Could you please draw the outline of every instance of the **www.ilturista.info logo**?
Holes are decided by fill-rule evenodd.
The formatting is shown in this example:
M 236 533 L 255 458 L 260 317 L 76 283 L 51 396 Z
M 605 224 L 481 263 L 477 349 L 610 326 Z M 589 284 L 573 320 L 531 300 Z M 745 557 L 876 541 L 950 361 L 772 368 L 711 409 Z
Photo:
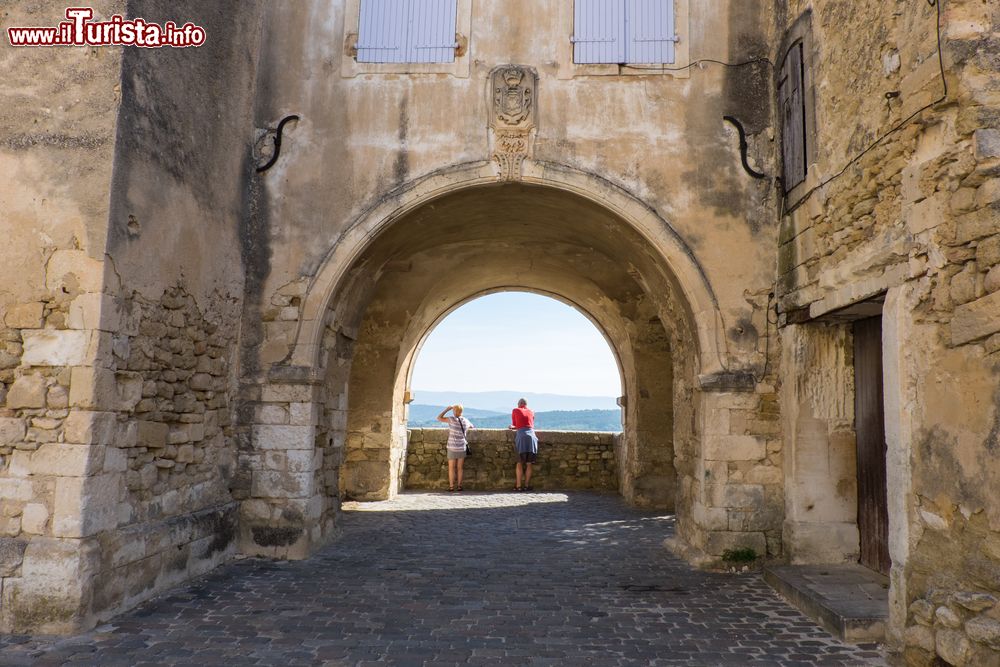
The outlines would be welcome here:
M 6 30 L 11 46 L 136 46 L 146 48 L 173 47 L 177 48 L 202 46 L 206 39 L 206 30 L 187 21 L 182 27 L 171 21 L 161 25 L 138 18 L 126 19 L 119 15 L 113 15 L 109 21 L 91 21 L 94 15 L 93 8 L 73 7 L 65 9 L 66 20 L 55 27 L 11 27 Z

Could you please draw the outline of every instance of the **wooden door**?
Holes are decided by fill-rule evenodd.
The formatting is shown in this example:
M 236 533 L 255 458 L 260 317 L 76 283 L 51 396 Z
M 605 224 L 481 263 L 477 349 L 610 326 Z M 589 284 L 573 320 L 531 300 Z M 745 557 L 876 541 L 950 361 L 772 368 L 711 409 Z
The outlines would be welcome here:
M 860 536 L 860 563 L 876 571 L 888 575 L 891 562 L 888 549 L 888 521 L 886 481 L 886 451 L 882 370 L 882 317 L 874 317 L 854 322 L 855 412 L 857 455 L 858 501 L 858 525 Z

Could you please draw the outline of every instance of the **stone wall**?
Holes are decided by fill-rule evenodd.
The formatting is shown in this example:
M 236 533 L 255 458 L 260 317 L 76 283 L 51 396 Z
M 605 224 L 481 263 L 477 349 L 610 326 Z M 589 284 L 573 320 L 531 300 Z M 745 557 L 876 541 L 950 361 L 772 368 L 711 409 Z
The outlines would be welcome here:
M 79 409 L 94 396 L 93 367 L 113 361 L 112 333 L 99 327 L 92 316 L 93 304 L 103 302 L 114 271 L 105 264 L 109 192 L 112 175 L 121 51 L 113 49 L 14 49 L 3 42 L 0 65 L 7 74 L 0 105 L 0 170 L 7 180 L 0 193 L 0 231 L 5 243 L 4 261 L 0 265 L 0 632 L 22 631 L 63 632 L 78 627 L 94 588 L 92 560 L 98 545 L 84 538 L 115 523 L 124 491 L 117 479 L 126 464 L 122 450 L 106 446 L 118 428 L 113 419 L 96 435 L 90 414 Z M 15 3 L 4 6 L 4 25 L 55 25 L 64 10 L 47 3 Z M 94 11 L 107 14 L 124 9 L 124 1 L 97 1 Z
M 0 495 L 4 496 L 0 561 L 0 632 L 70 632 L 85 628 L 233 556 L 238 512 L 230 490 L 235 458 L 236 350 L 243 286 L 239 239 L 254 137 L 250 121 L 259 15 L 253 3 L 243 3 L 237 15 L 195 2 L 96 2 L 98 18 L 124 13 L 159 23 L 193 21 L 213 35 L 201 49 L 70 48 L 1 50 L 8 69 L 19 77 L 6 92 L 2 123 L 4 173 L 23 175 L 4 195 L 12 229 L 4 235 L 21 248 L 16 261 L 5 264 L 0 299 L 4 320 L 0 412 Z M 3 17 L 11 25 L 56 25 L 65 9 L 46 3 L 21 3 Z
M 537 490 L 581 490 L 614 491 L 618 490 L 618 472 L 616 464 L 615 449 L 620 446 L 621 434 L 586 432 L 539 431 L 539 457 L 532 470 L 532 486 Z M 466 458 L 463 469 L 463 487 L 470 491 L 508 491 L 515 485 L 514 468 L 517 458 L 512 430 L 474 429 L 469 432 L 469 441 L 474 455 Z M 408 433 L 405 475 L 405 488 L 440 490 L 448 488 L 447 456 L 446 450 L 447 429 L 410 429 Z
M 782 337 L 789 340 L 785 374 L 815 381 L 786 383 L 784 419 L 792 487 L 787 495 L 786 543 L 794 558 L 817 559 L 825 552 L 850 559 L 855 542 L 850 474 L 854 467 L 852 414 L 851 319 L 882 313 L 891 571 L 889 640 L 914 665 L 931 664 L 937 657 L 955 665 L 987 664 L 995 658 L 996 612 L 986 600 L 1000 592 L 1000 515 L 995 492 L 1000 480 L 996 456 L 1000 387 L 1000 102 L 996 58 L 1000 11 L 996 4 L 964 0 L 900 5 L 899 11 L 883 3 L 814 2 L 789 2 L 788 26 L 811 9 L 811 31 L 806 39 L 808 98 L 815 116 L 807 182 L 789 195 L 781 223 L 778 296 Z M 828 516 L 814 523 L 816 511 Z

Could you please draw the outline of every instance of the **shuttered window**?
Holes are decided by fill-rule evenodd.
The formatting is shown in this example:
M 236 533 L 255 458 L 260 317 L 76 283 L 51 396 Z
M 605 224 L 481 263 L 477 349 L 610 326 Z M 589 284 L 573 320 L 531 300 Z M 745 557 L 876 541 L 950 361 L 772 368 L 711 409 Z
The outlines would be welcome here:
M 357 50 L 357 62 L 384 63 L 449 63 L 455 60 L 457 0 L 361 0 Z
M 806 118 L 804 84 L 803 42 L 797 42 L 788 51 L 782 65 L 778 85 L 778 95 L 781 113 L 782 131 L 783 181 L 786 193 L 805 180 L 807 167 Z
M 674 47 L 677 40 L 674 17 L 674 0 L 575 0 L 574 11 L 574 62 L 580 64 L 596 63 L 625 64 L 661 64 L 675 62 Z

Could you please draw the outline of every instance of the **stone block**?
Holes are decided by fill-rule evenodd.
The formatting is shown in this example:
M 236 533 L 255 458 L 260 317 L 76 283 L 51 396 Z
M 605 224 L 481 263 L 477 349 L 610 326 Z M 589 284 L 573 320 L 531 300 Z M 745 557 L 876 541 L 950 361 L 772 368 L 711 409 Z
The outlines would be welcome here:
M 976 250 L 976 261 L 980 269 L 985 269 L 1000 265 L 1000 234 L 983 239 L 979 243 Z M 1000 215 L 998 215 L 997 224 L 997 231 L 1000 232 Z
M 986 593 L 964 592 L 959 592 L 951 595 L 951 602 L 970 611 L 978 612 L 991 609 L 997 605 L 998 599 L 995 595 Z
M 252 472 L 251 494 L 257 498 L 306 498 L 312 496 L 313 473 L 296 473 L 284 471 L 262 470 Z
M 257 407 L 257 423 L 271 425 L 281 425 L 289 423 L 289 412 L 287 408 L 282 405 L 274 404 L 262 404 Z
M 47 383 L 44 377 L 33 375 L 18 377 L 11 386 L 6 396 L 7 408 L 14 409 L 29 408 L 29 409 L 46 407 Z
M 969 641 L 962 632 L 952 629 L 941 629 L 936 632 L 935 638 L 936 648 L 938 655 L 952 665 L 965 665 L 970 648 Z
M 308 402 L 312 401 L 313 387 L 310 385 L 296 384 L 292 385 L 270 384 L 262 387 L 261 394 L 261 401 L 266 402 L 277 403 Z
M 0 478 L 0 498 L 9 501 L 29 501 L 34 499 L 33 486 L 29 480 L 17 478 Z
M 1000 291 L 1000 263 L 990 269 L 986 275 L 983 283 L 986 293 L 992 293 Z
M 68 390 L 61 385 L 57 385 L 48 386 L 47 395 L 47 405 L 49 409 L 54 409 L 61 410 L 67 408 L 69 404 L 69 397 Z
M 57 250 L 51 255 L 46 268 L 46 286 L 50 291 L 55 292 L 65 287 L 69 292 L 101 292 L 104 285 L 104 263 L 90 257 L 83 251 L 77 250 Z
M 53 534 L 58 537 L 86 537 L 115 527 L 117 523 L 118 509 L 122 486 L 122 476 L 116 473 L 90 477 L 62 477 L 57 479 L 53 515 Z
M 279 449 L 283 450 L 306 449 L 310 450 L 314 448 L 314 428 L 310 426 L 284 425 L 255 425 L 252 429 L 252 439 L 256 448 L 264 450 L 269 449 Z
M 704 435 L 703 455 L 706 460 L 729 461 L 752 461 L 764 459 L 766 455 L 766 440 L 756 436 L 732 435 Z
M 206 373 L 195 373 L 191 378 L 189 382 L 191 389 L 198 391 L 212 391 L 214 382 L 212 376 Z
M 40 446 L 31 456 L 29 468 L 32 475 L 47 476 L 84 477 L 99 474 L 103 468 L 105 449 L 104 445 L 84 445 L 53 443 L 48 443 Z
M 194 446 L 189 444 L 179 446 L 177 455 L 175 460 L 179 463 L 191 463 L 194 459 Z
M 178 425 L 170 425 L 167 440 L 167 444 L 172 445 L 181 444 L 190 442 L 190 430 L 188 424 L 182 424 Z
M 991 128 L 989 129 L 978 129 L 973 133 L 974 149 L 977 160 L 991 159 L 1000 157 L 1000 130 Z
M 754 484 L 774 485 L 783 483 L 783 472 L 781 468 L 776 466 L 756 466 L 747 473 L 747 481 Z
M 169 432 L 169 428 L 167 424 L 149 421 L 138 421 L 136 424 L 136 437 L 138 445 L 154 449 L 162 448 L 166 446 Z
M 72 410 L 64 421 L 64 442 L 75 444 L 109 444 L 113 442 L 116 434 L 117 420 L 115 413 L 111 412 L 88 411 L 84 410 Z
M 859 533 L 855 522 L 807 522 L 786 520 L 783 527 L 783 543 L 792 557 L 792 564 L 819 564 L 857 561 L 858 555 Z
M 959 628 L 962 624 L 961 618 L 953 611 L 947 607 L 942 606 L 935 609 L 935 624 L 938 625 L 950 628 Z
M 0 578 L 14 576 L 22 564 L 27 545 L 27 540 L 6 537 L 0 538 Z
M 995 292 L 969 303 L 956 307 L 951 323 L 951 341 L 953 345 L 960 345 L 992 334 L 1000 331 L 1000 292 Z
M 766 555 L 766 540 L 764 534 L 760 532 L 752 532 L 706 531 L 704 536 L 703 551 L 712 556 L 718 557 L 728 550 L 752 548 L 759 555 Z
M 759 485 L 747 484 L 726 484 L 724 487 L 723 502 L 720 506 L 731 508 L 746 508 L 750 509 L 762 507 L 764 504 L 764 498 L 763 487 Z
M 36 503 L 29 503 L 25 507 L 22 513 L 22 530 L 26 533 L 36 535 L 41 535 L 45 533 L 49 517 L 49 512 L 47 508 L 44 504 Z
M 5 537 L 15 537 L 21 534 L 21 520 L 20 515 L 12 517 L 6 517 L 0 516 L 0 536 Z
M 708 435 L 729 435 L 731 423 L 730 416 L 730 410 L 723 408 L 708 409 L 705 421 L 704 433 Z
M 124 372 L 116 373 L 106 368 L 92 367 L 73 367 L 70 385 L 70 406 L 94 410 L 121 411 L 132 411 L 142 398 L 142 378 L 138 373 Z
M 5 313 L 3 321 L 7 327 L 15 329 L 40 329 L 44 324 L 44 304 L 40 302 L 33 302 L 10 306 Z
M 24 440 L 26 433 L 26 420 L 17 418 L 0 418 L 0 446 L 8 446 Z
M 67 325 L 70 329 L 85 330 L 100 330 L 110 332 L 118 332 L 120 328 L 119 308 L 114 298 L 109 295 L 101 293 L 85 293 L 76 297 L 70 304 L 67 320 Z
M 997 220 L 1000 215 L 1000 206 L 994 204 L 985 208 L 957 217 L 955 221 L 955 244 L 964 244 L 997 233 Z
M 317 420 L 318 412 L 315 408 L 315 404 L 308 402 L 298 402 L 289 404 L 289 423 L 296 425 L 317 425 Z
M 105 453 L 103 466 L 103 470 L 108 473 L 115 472 L 125 472 L 128 468 L 128 457 L 125 451 L 114 446 L 109 446 L 105 448 Z
M 928 600 L 918 599 L 909 605 L 908 611 L 917 622 L 924 625 L 933 625 L 934 607 Z
M 925 651 L 933 654 L 935 650 L 934 632 L 931 628 L 919 625 L 908 627 L 904 634 L 904 638 L 906 645 L 919 647 Z
M 981 616 L 970 620 L 966 623 L 965 628 L 968 637 L 974 641 L 988 645 L 1000 652 L 1000 620 L 993 619 L 985 616 Z
M 97 355 L 98 339 L 86 331 L 76 331 L 69 329 L 42 329 L 35 331 L 26 331 L 21 334 L 24 339 L 24 354 L 21 358 L 21 363 L 27 366 L 81 366 L 93 362 Z
M 286 462 L 287 470 L 291 472 L 311 472 L 317 469 L 316 462 L 316 455 L 322 453 L 315 450 L 291 450 L 286 453 Z
M 944 194 L 939 194 L 923 200 L 908 208 L 905 214 L 905 222 L 910 233 L 915 234 L 934 228 L 945 222 L 947 215 L 948 202 Z
M 704 530 L 726 530 L 728 527 L 728 514 L 725 508 L 710 507 L 698 502 L 692 503 L 692 517 L 697 526 Z

